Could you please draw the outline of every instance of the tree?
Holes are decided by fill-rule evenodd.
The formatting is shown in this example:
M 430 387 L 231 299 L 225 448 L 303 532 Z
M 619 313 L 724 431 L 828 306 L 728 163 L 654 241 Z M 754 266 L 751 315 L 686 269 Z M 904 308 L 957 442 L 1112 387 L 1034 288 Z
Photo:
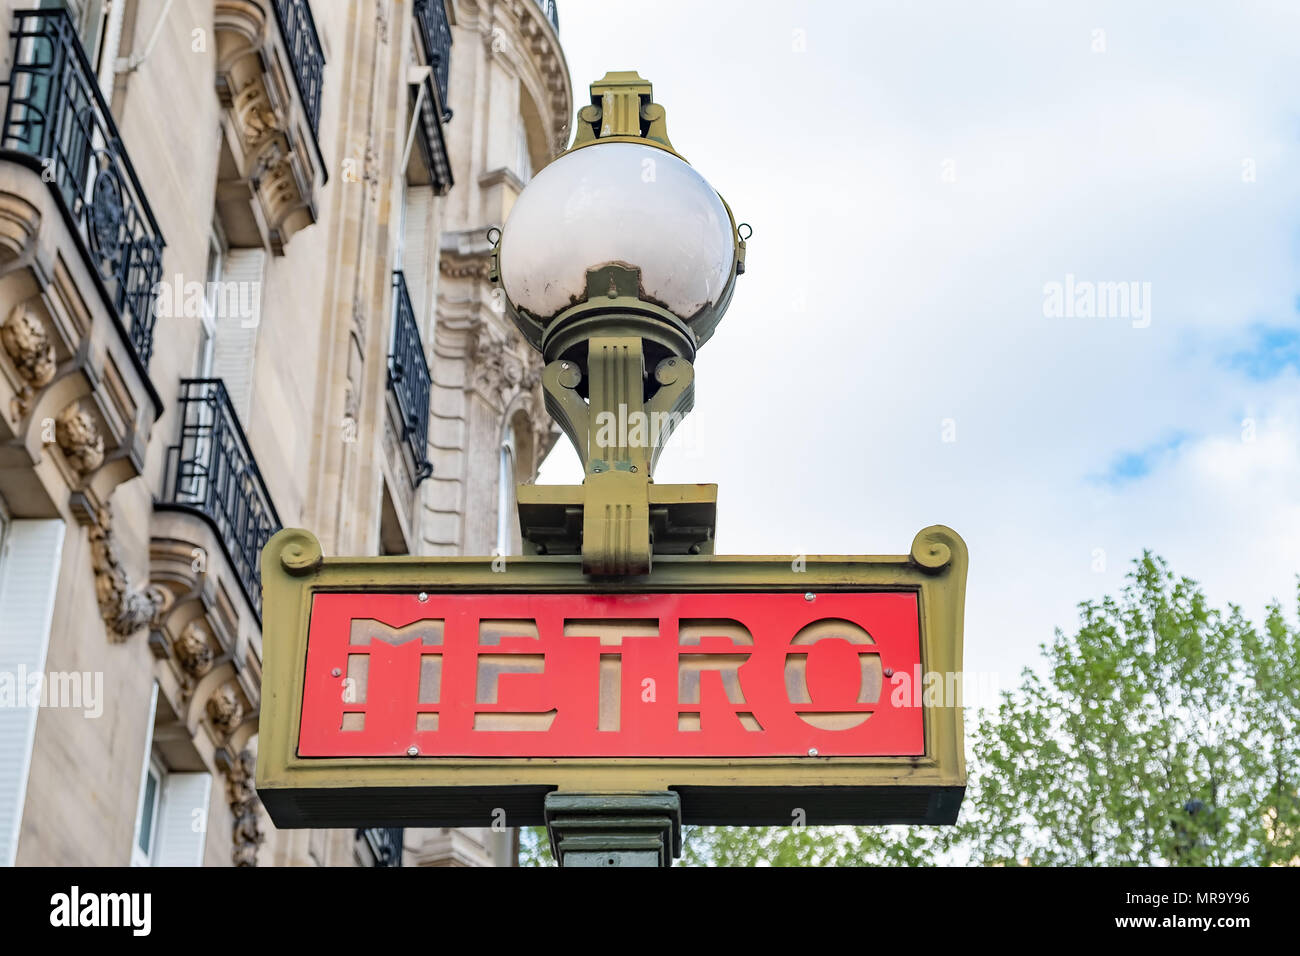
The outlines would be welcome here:
M 969 728 L 970 781 L 957 826 L 942 828 L 787 827 L 754 829 L 688 828 L 684 863 L 700 865 L 911 865 L 949 862 L 994 865 L 1300 865 L 1300 628 L 1289 624 L 1278 602 L 1268 608 L 1262 629 L 1250 624 L 1236 605 L 1213 610 L 1195 581 L 1173 576 L 1163 560 L 1148 553 L 1135 563 L 1119 596 L 1081 603 L 1079 630 L 1040 646 L 1044 665 L 1024 671 L 1021 684 Z
M 1059 631 L 1043 649 L 1046 672 L 1026 671 L 1020 689 L 1005 694 L 996 712 L 981 719 L 973 741 L 975 780 L 957 828 L 936 842 L 981 863 L 1243 865 L 1292 861 L 1300 854 L 1294 835 L 1299 818 L 1300 754 L 1300 629 L 1288 626 L 1279 604 L 1270 606 L 1262 631 L 1252 627 L 1235 604 L 1222 611 L 1211 609 L 1196 582 L 1171 575 L 1163 561 L 1147 553 L 1135 566 L 1120 597 L 1081 604 L 1081 627 L 1071 638 Z

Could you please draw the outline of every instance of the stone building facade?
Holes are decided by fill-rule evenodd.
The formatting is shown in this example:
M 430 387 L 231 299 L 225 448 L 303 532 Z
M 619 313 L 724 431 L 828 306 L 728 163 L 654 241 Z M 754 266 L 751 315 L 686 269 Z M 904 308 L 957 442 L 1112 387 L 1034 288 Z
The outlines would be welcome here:
M 510 488 L 533 477 L 556 435 L 541 403 L 539 364 L 505 317 L 488 280 L 489 232 L 502 224 L 523 184 L 566 145 L 574 103 L 554 3 L 543 0 L 35 0 L 0 4 L 5 27 L 0 154 L 0 865 L 195 865 L 508 864 L 511 840 L 485 820 L 481 830 L 275 831 L 253 789 L 263 636 L 257 562 L 261 545 L 282 525 L 310 528 L 330 554 L 446 554 L 517 550 Z

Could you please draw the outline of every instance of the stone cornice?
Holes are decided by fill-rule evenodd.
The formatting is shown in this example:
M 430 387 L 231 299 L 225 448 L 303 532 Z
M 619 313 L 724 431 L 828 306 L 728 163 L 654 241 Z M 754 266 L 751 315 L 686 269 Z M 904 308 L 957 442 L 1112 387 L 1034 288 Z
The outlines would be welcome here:
M 453 278 L 466 278 L 488 280 L 490 271 L 489 262 L 485 256 L 463 257 L 453 256 L 445 253 L 439 257 L 439 271 L 441 275 Z
M 442 233 L 439 246 L 439 270 L 441 275 L 456 278 L 488 279 L 492 245 L 486 237 L 490 227 Z M 480 179 L 481 184 L 485 178 L 493 174 L 485 174 Z
M 552 157 L 563 150 L 567 144 L 569 122 L 573 112 L 573 97 L 567 62 L 555 31 L 536 0 L 509 0 L 525 46 L 536 69 L 545 94 L 545 102 L 538 102 L 538 106 L 546 108 L 549 112 L 551 142 L 550 146 Z
M 573 112 L 573 97 L 567 62 L 555 31 L 536 0 L 452 0 L 453 22 L 458 27 L 476 31 L 488 56 L 497 56 L 510 63 L 524 81 L 548 125 L 549 146 L 552 157 L 567 146 L 569 125 Z
M 488 188 L 503 183 L 509 186 L 517 193 L 522 192 L 526 184 L 518 177 L 514 171 L 506 167 L 500 167 L 484 173 L 479 177 L 478 182 L 481 187 Z

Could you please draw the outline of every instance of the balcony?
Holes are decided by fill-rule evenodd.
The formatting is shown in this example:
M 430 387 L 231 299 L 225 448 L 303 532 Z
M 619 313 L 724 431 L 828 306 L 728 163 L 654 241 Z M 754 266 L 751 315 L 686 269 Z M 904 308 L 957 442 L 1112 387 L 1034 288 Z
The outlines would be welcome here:
M 414 10 L 429 72 L 420 85 L 416 98 L 417 121 L 420 131 L 420 149 L 424 162 L 424 170 L 413 169 L 407 174 L 413 184 L 426 185 L 425 176 L 437 195 L 445 195 L 453 185 L 450 159 L 442 127 L 452 116 L 448 103 L 449 56 L 452 39 L 443 0 L 416 0 Z
M 359 854 L 373 867 L 401 867 L 404 836 L 404 828 L 366 828 L 357 830 L 355 836 L 358 843 Z
M 418 121 L 421 133 L 420 148 L 428 174 L 428 181 L 436 195 L 446 195 L 453 183 L 450 160 L 434 95 L 432 82 L 426 77 L 422 84 L 422 92 L 418 95 L 419 111 Z M 409 176 L 409 181 L 414 185 L 425 185 L 423 175 Z
M 400 430 L 400 438 L 410 456 L 407 462 L 412 485 L 416 487 L 433 473 L 427 455 L 431 378 L 421 338 L 403 273 L 398 271 L 393 273 L 393 307 L 394 311 L 392 348 L 388 363 L 388 387 L 390 395 L 390 406 L 394 409 Z
M 324 63 L 324 58 L 308 0 L 274 0 L 276 19 L 292 65 L 295 82 L 313 133 L 318 133 Z
M 15 48 L 0 143 L 0 155 L 29 165 L 47 182 L 104 298 L 112 310 L 144 374 L 153 348 L 155 287 L 161 278 L 164 241 L 71 20 L 63 9 L 16 11 L 14 31 Z
M 212 528 L 250 606 L 260 621 L 262 602 L 259 566 L 260 553 L 267 541 L 282 526 L 223 382 L 219 379 L 183 379 L 178 406 L 180 425 L 178 443 L 168 449 L 166 477 L 162 496 L 155 506 L 160 510 L 185 511 L 201 516 Z
M 449 66 L 452 37 L 446 12 L 444 0 L 415 0 L 414 9 L 425 54 L 426 62 L 431 68 L 435 78 L 438 97 L 438 115 L 444 123 L 451 118 L 448 96 Z
M 216 88 L 222 107 L 222 145 L 219 158 L 217 204 L 220 217 L 231 245 L 268 247 L 279 256 L 294 234 L 318 220 L 317 199 L 328 177 L 317 134 L 320 119 L 325 61 L 307 0 L 216 0 L 214 14 L 216 48 Z
M 558 13 L 556 0 L 537 0 L 538 4 L 553 28 L 557 36 L 559 31 L 558 18 Z

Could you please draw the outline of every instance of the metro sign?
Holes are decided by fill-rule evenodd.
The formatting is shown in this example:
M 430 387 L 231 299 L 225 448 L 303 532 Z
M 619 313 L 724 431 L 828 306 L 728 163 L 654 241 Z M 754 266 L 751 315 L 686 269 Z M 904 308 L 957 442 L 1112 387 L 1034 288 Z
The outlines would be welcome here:
M 313 599 L 298 755 L 306 757 L 428 756 L 641 757 L 856 755 L 922 755 L 924 748 L 921 708 L 881 705 L 885 670 L 911 675 L 920 662 L 919 617 L 916 593 L 782 594 L 505 594 L 318 594 Z
M 960 671 L 966 552 L 955 532 L 937 526 L 920 533 L 909 555 L 873 557 L 739 558 L 707 556 L 657 559 L 651 575 L 614 582 L 590 580 L 573 558 L 517 558 L 495 573 L 491 559 L 323 559 L 314 538 L 301 531 L 280 532 L 262 554 L 266 615 L 258 790 L 277 826 L 491 825 L 494 811 L 505 810 L 510 826 L 542 823 L 542 795 L 551 790 L 678 790 L 686 823 L 789 823 L 797 807 L 810 823 L 937 823 L 954 821 L 965 783 L 960 707 L 919 706 L 911 695 L 892 695 L 891 675 Z

